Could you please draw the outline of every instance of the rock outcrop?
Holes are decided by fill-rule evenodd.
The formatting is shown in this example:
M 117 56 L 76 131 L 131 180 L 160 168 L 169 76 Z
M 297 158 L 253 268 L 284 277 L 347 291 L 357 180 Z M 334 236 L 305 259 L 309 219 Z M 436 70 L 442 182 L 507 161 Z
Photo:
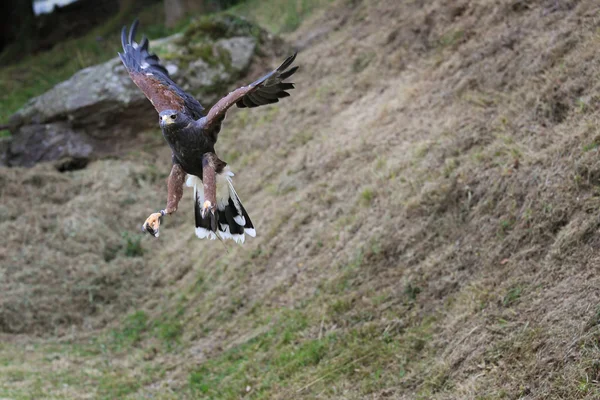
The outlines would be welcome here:
M 79 159 L 86 159 L 90 157 L 94 148 L 100 145 L 97 141 L 91 138 L 83 132 L 76 132 L 70 127 L 68 122 L 55 122 L 46 124 L 35 124 L 25 125 L 20 128 L 19 132 L 10 143 L 9 153 L 11 165 L 32 166 L 37 162 L 57 160 L 68 158 Z
M 0 162 L 12 166 L 31 166 L 37 162 L 56 160 L 66 157 L 77 159 L 85 159 L 113 152 L 133 143 L 132 139 L 141 131 L 157 127 L 153 107 L 131 80 L 118 57 L 101 64 L 83 69 L 42 95 L 31 100 L 10 118 L 11 143 L 5 146 L 5 152 Z M 157 53 L 177 84 L 197 97 L 202 104 L 207 108 L 247 71 L 257 50 L 281 48 L 280 41 L 257 26 L 243 19 L 228 15 L 222 15 L 218 17 L 203 18 L 190 25 L 184 33 L 151 42 L 150 50 Z

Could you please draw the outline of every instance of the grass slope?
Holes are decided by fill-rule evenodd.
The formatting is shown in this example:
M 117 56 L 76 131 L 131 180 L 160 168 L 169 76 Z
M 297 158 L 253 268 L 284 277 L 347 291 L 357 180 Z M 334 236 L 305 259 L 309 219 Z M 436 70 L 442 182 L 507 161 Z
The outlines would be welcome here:
M 0 397 L 95 398 L 349 399 L 370 398 L 423 399 L 595 399 L 600 395 L 598 355 L 600 308 L 597 210 L 600 205 L 598 79 L 596 62 L 600 47 L 597 23 L 600 8 L 591 2 L 433 1 L 426 4 L 380 0 L 375 2 L 341 1 L 307 21 L 286 38 L 302 48 L 295 96 L 271 107 L 235 111 L 227 121 L 216 149 L 236 172 L 235 185 L 257 228 L 258 237 L 242 246 L 195 240 L 188 192 L 177 215 L 165 222 L 160 240 L 123 235 L 162 203 L 169 156 L 165 148 L 134 151 L 125 161 L 98 161 L 85 170 L 62 174 L 42 169 L 2 171 L 0 230 L 10 233 L 1 256 L 3 280 L 0 326 L 22 334 L 4 335 L 0 351 Z M 62 308 L 33 312 L 48 302 L 69 305 L 67 319 Z M 56 290 L 62 288 L 86 287 L 83 292 Z

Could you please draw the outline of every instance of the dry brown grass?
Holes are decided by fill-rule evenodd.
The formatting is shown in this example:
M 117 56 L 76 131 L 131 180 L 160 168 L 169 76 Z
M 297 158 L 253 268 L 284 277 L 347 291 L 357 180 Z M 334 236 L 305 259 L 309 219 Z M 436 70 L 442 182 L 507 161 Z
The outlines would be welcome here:
M 179 216 L 167 221 L 159 241 L 144 237 L 142 257 L 126 257 L 121 249 L 107 262 L 102 253 L 121 241 L 122 232 L 135 231 L 147 213 L 155 210 L 163 199 L 162 174 L 168 172 L 168 153 L 162 148 L 157 166 L 144 165 L 147 154 L 132 155 L 128 161 L 99 161 L 82 171 L 60 174 L 42 166 L 32 170 L 2 170 L 2 253 L 1 330 L 59 335 L 60 366 L 42 360 L 56 340 L 45 337 L 32 357 L 12 336 L 0 353 L 13 375 L 0 382 L 13 397 L 34 392 L 31 374 L 73 373 L 73 365 L 86 362 L 93 371 L 81 380 L 99 396 L 215 397 L 232 398 L 565 399 L 598 399 L 600 317 L 598 238 L 600 195 L 598 84 L 597 55 L 600 51 L 597 21 L 600 8 L 592 2 L 437 1 L 421 4 L 383 0 L 375 2 L 343 1 L 307 22 L 286 39 L 307 45 L 299 57 L 298 89 L 290 100 L 270 108 L 235 112 L 228 121 L 217 147 L 236 173 L 235 185 L 257 227 L 258 238 L 242 247 L 195 241 L 185 198 Z M 73 398 L 87 391 L 70 382 Z M 89 353 L 63 350 L 82 345 Z M 56 386 L 43 389 L 61 397 Z M 110 359 L 111 373 L 102 363 Z M 318 25 L 318 40 L 311 39 Z

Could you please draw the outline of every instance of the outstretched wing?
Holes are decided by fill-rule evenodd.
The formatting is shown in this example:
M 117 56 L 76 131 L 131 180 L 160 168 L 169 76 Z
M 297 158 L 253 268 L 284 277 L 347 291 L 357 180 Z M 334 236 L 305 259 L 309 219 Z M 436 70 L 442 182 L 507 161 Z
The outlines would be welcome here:
M 249 85 L 238 88 L 217 102 L 209 111 L 203 122 L 203 128 L 209 128 L 222 122 L 228 109 L 235 104 L 240 108 L 255 107 L 278 102 L 280 98 L 291 96 L 286 90 L 294 89 L 294 83 L 283 82 L 297 71 L 298 66 L 288 69 L 295 60 L 297 53 L 289 57 L 277 68 Z
M 173 110 L 186 113 L 195 119 L 201 118 L 203 107 L 194 97 L 186 93 L 171 80 L 167 71 L 161 64 L 157 55 L 148 53 L 148 39 L 143 37 L 141 43 L 136 43 L 134 39 L 139 21 L 136 18 L 127 34 L 127 27 L 123 26 L 121 37 L 123 53 L 118 53 L 132 80 L 143 92 L 159 113 L 165 110 Z

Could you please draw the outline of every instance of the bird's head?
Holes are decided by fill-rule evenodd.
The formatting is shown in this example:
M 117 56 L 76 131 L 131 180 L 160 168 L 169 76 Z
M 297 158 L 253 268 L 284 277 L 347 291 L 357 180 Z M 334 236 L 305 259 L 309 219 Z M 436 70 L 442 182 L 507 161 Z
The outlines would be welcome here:
M 178 112 L 174 110 L 165 110 L 159 113 L 159 123 L 162 128 L 167 128 L 169 129 L 183 127 L 187 125 L 190 121 L 190 118 L 186 114 Z

